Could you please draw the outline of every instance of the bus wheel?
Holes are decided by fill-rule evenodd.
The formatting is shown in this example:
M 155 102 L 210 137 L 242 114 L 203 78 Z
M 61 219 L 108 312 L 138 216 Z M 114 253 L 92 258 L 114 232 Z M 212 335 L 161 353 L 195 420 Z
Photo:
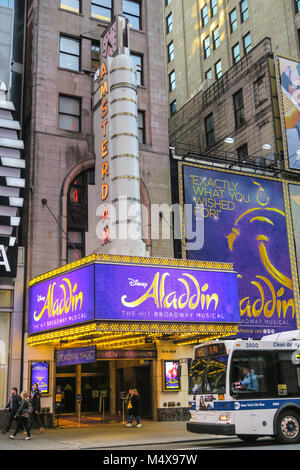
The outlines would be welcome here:
M 281 443 L 295 443 L 300 442 L 300 418 L 296 411 L 288 410 L 282 413 L 281 413 L 278 419 L 277 428 L 277 436 L 276 434 L 277 440 Z
M 246 435 L 237 435 L 238 438 L 245 442 L 251 443 L 255 442 L 258 438 L 260 436 L 252 435 L 248 435 L 244 434 Z

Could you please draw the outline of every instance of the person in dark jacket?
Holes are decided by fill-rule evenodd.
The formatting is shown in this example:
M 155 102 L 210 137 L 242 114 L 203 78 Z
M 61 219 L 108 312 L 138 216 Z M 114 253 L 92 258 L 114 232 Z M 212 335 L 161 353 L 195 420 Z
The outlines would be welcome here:
M 5 428 L 2 432 L 3 434 L 7 434 L 9 431 L 13 422 L 14 418 L 15 415 L 19 407 L 20 403 L 20 397 L 18 394 L 18 390 L 16 387 L 12 387 L 11 395 L 10 399 L 5 408 L 9 410 L 9 419 L 7 424 Z
M 38 384 L 34 382 L 30 397 L 30 401 L 32 406 L 32 412 L 31 416 L 33 422 L 34 420 L 40 430 L 40 432 L 44 432 L 44 429 L 42 425 L 40 415 L 39 415 L 41 408 L 41 393 L 39 389 L 38 388 Z
M 135 417 L 137 423 L 136 427 L 141 427 L 140 416 L 140 397 L 138 393 L 137 389 L 133 388 L 129 390 L 129 392 L 127 400 L 128 406 L 128 422 L 125 427 L 133 427 L 132 422 Z
M 22 391 L 20 395 L 21 399 L 21 402 L 19 407 L 16 413 L 15 414 L 15 418 L 17 421 L 17 426 L 14 433 L 8 437 L 12 438 L 10 439 L 15 439 L 16 434 L 25 428 L 27 432 L 27 437 L 24 439 L 27 440 L 31 439 L 30 432 L 30 405 L 27 394 L 26 392 Z

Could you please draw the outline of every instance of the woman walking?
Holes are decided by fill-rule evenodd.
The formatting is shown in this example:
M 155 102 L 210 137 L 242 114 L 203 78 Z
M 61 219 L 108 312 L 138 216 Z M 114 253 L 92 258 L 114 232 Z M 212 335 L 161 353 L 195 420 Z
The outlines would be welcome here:
M 133 388 L 129 390 L 128 401 L 128 422 L 125 426 L 130 427 L 134 426 L 132 424 L 133 418 L 135 418 L 137 423 L 136 427 L 141 427 L 140 416 L 140 397 L 137 390 Z
M 22 391 L 20 395 L 21 401 L 18 411 L 16 413 L 15 418 L 17 421 L 17 426 L 14 433 L 8 437 L 12 438 L 10 439 L 15 439 L 15 437 L 19 431 L 21 431 L 25 428 L 27 433 L 27 437 L 24 439 L 27 440 L 31 439 L 30 432 L 30 405 L 27 394 L 26 392 Z

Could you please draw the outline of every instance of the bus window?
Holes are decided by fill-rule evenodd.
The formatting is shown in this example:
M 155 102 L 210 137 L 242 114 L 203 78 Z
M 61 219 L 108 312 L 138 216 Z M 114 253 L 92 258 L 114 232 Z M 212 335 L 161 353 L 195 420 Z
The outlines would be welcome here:
M 300 366 L 293 364 L 292 359 L 292 355 L 293 351 L 279 351 L 275 353 L 277 358 L 276 362 L 278 382 L 278 395 L 284 395 L 289 397 L 298 396 L 300 395 Z
M 275 375 L 273 353 L 269 351 L 251 351 L 251 355 L 246 351 L 235 351 L 233 355 L 231 371 L 231 382 L 230 389 L 232 394 L 237 393 L 241 396 L 270 396 L 274 395 L 275 383 L 274 379 Z
M 206 374 L 207 390 L 208 392 L 212 393 L 225 394 L 226 378 L 227 356 L 219 356 L 221 357 L 212 358 L 208 361 L 207 366 L 207 376 Z
M 222 356 L 208 356 L 204 358 L 194 360 L 191 366 L 189 378 L 189 393 L 195 396 L 202 393 L 225 393 L 226 379 L 226 374 L 228 355 Z
M 193 394 L 195 396 L 196 394 L 203 393 L 204 375 L 205 374 L 206 362 L 200 359 L 201 360 L 196 360 L 192 363 L 189 376 L 189 394 Z

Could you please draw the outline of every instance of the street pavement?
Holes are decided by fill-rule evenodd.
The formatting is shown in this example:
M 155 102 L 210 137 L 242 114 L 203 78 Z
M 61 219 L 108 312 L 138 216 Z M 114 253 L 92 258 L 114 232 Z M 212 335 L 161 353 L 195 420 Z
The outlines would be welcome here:
M 199 435 L 190 433 L 186 431 L 186 422 L 168 422 L 144 421 L 141 428 L 132 427 L 127 429 L 123 423 L 111 423 L 95 424 L 92 426 L 78 425 L 74 423 L 74 427 L 69 427 L 59 426 L 58 428 L 48 429 L 42 434 L 37 430 L 33 429 L 31 435 L 31 440 L 25 440 L 26 434 L 19 433 L 14 441 L 8 437 L 11 433 L 4 435 L 0 433 L 0 450 L 84 450 L 115 449 L 139 445 L 141 449 L 148 445 L 158 445 L 176 443 L 180 443 L 195 442 L 204 439 L 213 439 L 217 436 Z

